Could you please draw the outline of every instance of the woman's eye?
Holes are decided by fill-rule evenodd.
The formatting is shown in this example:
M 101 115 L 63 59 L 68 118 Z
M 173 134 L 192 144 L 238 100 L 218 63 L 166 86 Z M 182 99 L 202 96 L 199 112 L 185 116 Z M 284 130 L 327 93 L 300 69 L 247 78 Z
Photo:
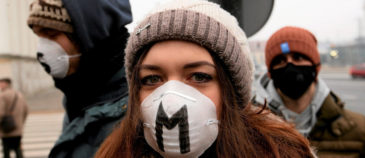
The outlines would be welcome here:
M 213 79 L 214 78 L 210 75 L 205 73 L 197 72 L 195 73 L 193 73 L 190 79 L 194 82 L 202 83 L 207 82 Z
M 142 85 L 151 85 L 149 86 L 154 85 L 158 83 L 163 81 L 162 80 L 160 76 L 156 75 L 148 75 L 150 76 L 143 77 L 141 81 Z

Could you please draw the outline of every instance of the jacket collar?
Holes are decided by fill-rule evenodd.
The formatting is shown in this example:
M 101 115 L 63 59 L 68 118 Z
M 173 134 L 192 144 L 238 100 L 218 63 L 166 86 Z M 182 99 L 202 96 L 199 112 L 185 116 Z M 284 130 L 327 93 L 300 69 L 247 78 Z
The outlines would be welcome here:
M 330 93 L 325 99 L 320 109 L 317 113 L 316 115 L 317 115 L 318 120 L 316 124 L 316 126 L 321 127 L 328 125 L 328 122 L 332 122 L 337 119 L 343 115 L 343 106 L 344 106 L 340 99 L 332 92 L 330 92 Z
M 124 68 L 120 69 L 120 70 L 107 80 L 102 80 L 99 78 L 90 78 L 82 76 L 75 74 L 75 76 L 70 76 L 64 79 L 60 80 L 55 80 L 56 87 L 60 89 L 65 95 L 64 101 L 64 105 L 68 116 L 70 120 L 74 119 L 76 117 L 81 114 L 88 108 L 108 102 L 119 99 L 127 95 L 128 89 L 127 83 L 125 77 L 125 73 Z
M 327 131 L 331 133 L 334 137 L 338 137 L 346 134 L 351 131 L 357 126 L 351 118 L 346 115 L 344 108 L 344 103 L 340 100 L 341 99 L 337 96 L 332 92 L 331 92 L 326 99 L 323 104 L 317 115 L 318 120 L 315 126 L 315 130 L 311 132 L 311 139 L 315 140 L 319 140 L 323 139 L 323 133 L 324 135 L 326 130 Z
M 108 126 L 116 124 L 122 117 L 125 113 L 127 109 L 127 104 L 128 97 L 124 97 L 114 102 L 110 102 L 99 106 L 95 106 L 85 110 L 84 115 L 80 116 L 76 118 L 66 126 L 64 124 L 64 128 L 60 137 L 59 137 L 50 153 L 50 158 L 53 155 L 58 155 L 60 151 L 65 150 L 65 146 L 72 145 L 76 145 L 71 143 L 75 143 L 75 139 L 76 140 L 86 133 L 88 133 L 87 130 L 99 130 L 99 136 L 94 139 L 95 142 L 102 142 L 105 137 L 99 137 L 104 136 L 111 134 L 113 128 Z M 100 126 L 100 129 L 93 129 L 91 125 L 97 123 L 104 123 Z M 66 116 L 65 118 L 66 122 L 68 121 Z
M 255 83 L 255 87 L 257 88 L 255 94 L 255 101 L 261 104 L 265 104 L 264 103 L 265 98 L 269 104 L 270 109 L 276 113 L 280 113 L 279 109 L 285 107 L 285 106 L 282 100 L 277 92 L 275 88 L 272 80 L 265 74 L 256 82 Z M 317 110 L 319 109 L 330 92 L 329 88 L 328 87 L 324 81 L 320 78 L 318 78 L 314 97 L 311 102 L 311 106 L 315 106 L 315 111 L 319 111 Z

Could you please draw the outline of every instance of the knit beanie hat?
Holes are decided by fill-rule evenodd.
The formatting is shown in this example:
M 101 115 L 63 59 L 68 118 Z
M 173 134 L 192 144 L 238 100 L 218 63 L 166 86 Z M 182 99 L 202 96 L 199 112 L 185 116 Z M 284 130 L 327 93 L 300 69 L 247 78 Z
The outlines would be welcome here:
M 315 37 L 312 33 L 307 30 L 302 28 L 288 26 L 280 29 L 271 36 L 267 42 L 265 50 L 265 58 L 267 67 L 270 71 L 272 65 L 271 64 L 274 58 L 279 55 L 284 54 L 296 52 L 304 55 L 310 59 L 314 65 L 318 65 L 317 68 L 317 75 L 320 68 L 320 56 L 317 47 L 317 41 Z
M 248 45 L 246 35 L 239 26 L 237 20 L 229 13 L 221 8 L 216 4 L 211 2 L 198 0 L 174 0 L 156 9 L 145 18 L 136 28 L 129 38 L 125 52 L 125 64 L 128 81 L 130 80 L 132 71 L 136 63 L 140 57 L 141 49 L 152 43 L 165 40 L 184 40 L 196 43 L 210 50 L 221 60 L 225 67 L 235 89 L 239 97 L 243 99 L 243 105 L 247 104 L 250 98 L 253 68 L 253 64 Z
M 28 24 L 31 28 L 34 24 L 35 25 L 60 31 L 63 32 L 70 33 L 74 32 L 71 24 L 71 19 L 68 14 L 67 11 L 62 2 L 62 0 L 34 0 L 30 5 L 30 14 L 27 21 Z

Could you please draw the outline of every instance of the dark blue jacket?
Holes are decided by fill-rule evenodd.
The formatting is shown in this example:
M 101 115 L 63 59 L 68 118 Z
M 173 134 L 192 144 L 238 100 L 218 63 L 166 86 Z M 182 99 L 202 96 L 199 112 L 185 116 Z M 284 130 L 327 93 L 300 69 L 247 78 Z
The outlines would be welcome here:
M 128 0 L 62 0 L 65 8 L 66 8 L 71 19 L 74 32 L 69 37 L 75 42 L 82 54 L 77 72 L 63 79 L 54 79 L 56 87 L 60 89 L 65 95 L 64 102 L 64 106 L 66 111 L 64 124 L 62 133 L 55 145 L 51 151 L 49 157 L 55 157 L 59 158 L 68 157 L 92 157 L 100 145 L 125 114 L 128 95 L 128 88 L 124 68 L 124 49 L 129 35 L 125 25 L 132 21 L 130 5 Z

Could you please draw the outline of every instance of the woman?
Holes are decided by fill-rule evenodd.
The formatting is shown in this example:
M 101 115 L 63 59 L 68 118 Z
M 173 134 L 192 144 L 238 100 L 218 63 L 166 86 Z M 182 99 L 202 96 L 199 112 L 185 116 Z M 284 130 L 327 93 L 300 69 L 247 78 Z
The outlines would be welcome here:
M 187 0 L 183 1 L 175 0 L 165 5 L 149 15 L 140 24 L 130 38 L 127 45 L 125 63 L 129 85 L 129 103 L 126 117 L 121 124 L 107 139 L 97 153 L 95 157 L 125 157 L 129 158 L 138 157 L 313 157 L 308 141 L 304 138 L 290 126 L 267 112 L 259 109 L 255 109 L 249 104 L 253 70 L 246 37 L 239 27 L 235 18 L 215 4 L 205 1 Z

